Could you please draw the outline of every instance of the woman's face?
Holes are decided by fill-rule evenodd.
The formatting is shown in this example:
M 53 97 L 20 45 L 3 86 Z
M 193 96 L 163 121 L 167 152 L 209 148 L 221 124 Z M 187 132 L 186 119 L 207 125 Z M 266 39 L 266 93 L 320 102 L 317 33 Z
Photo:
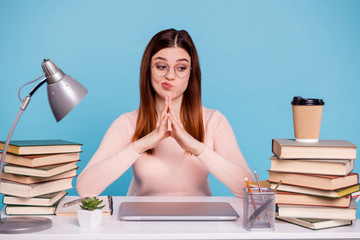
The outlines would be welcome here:
M 173 100 L 174 99 L 181 97 L 186 89 L 188 85 L 190 75 L 191 67 L 191 58 L 189 54 L 182 48 L 178 47 L 173 47 L 169 48 L 165 48 L 161 50 L 154 55 L 151 60 L 151 82 L 152 86 L 156 93 L 157 97 L 163 99 L 167 96 L 172 96 Z

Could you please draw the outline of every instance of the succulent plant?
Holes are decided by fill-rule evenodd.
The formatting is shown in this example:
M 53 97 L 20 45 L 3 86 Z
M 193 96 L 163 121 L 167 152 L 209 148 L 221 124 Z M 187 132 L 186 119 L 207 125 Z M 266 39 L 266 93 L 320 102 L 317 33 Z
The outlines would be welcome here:
M 87 197 L 86 199 L 82 200 L 80 205 L 81 209 L 85 210 L 92 211 L 96 209 L 101 209 L 106 205 L 99 206 L 103 201 L 104 200 L 100 200 L 96 197 Z

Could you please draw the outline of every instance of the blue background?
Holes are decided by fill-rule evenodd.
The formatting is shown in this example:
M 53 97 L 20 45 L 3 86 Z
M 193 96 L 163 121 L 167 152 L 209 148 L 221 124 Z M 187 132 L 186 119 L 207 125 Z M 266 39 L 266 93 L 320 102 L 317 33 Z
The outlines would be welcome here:
M 186 29 L 192 37 L 198 49 L 203 77 L 202 85 L 203 103 L 205 107 L 218 109 L 227 117 L 233 128 L 240 146 L 251 169 L 259 171 L 260 179 L 267 179 L 270 162 L 272 138 L 293 138 L 293 127 L 290 101 L 293 96 L 324 98 L 325 103 L 320 138 L 325 139 L 344 139 L 360 145 L 359 109 L 360 69 L 360 1 L 329 0 L 319 1 L 177 1 L 116 1 L 112 0 L 94 1 L 0 0 L 0 137 L 5 140 L 20 105 L 17 95 L 20 86 L 42 74 L 41 63 L 44 58 L 51 58 L 61 69 L 81 82 L 90 91 L 86 98 L 61 122 L 56 123 L 47 102 L 46 87 L 42 88 L 36 93 L 15 130 L 13 139 L 40 139 L 59 138 L 84 143 L 79 172 L 83 169 L 96 150 L 107 128 L 121 114 L 136 109 L 139 104 L 138 80 L 141 56 L 150 38 L 159 31 L 167 28 Z M 131 178 L 130 170 L 102 193 L 113 195 L 125 195 Z M 232 195 L 231 191 L 211 176 L 211 188 L 214 195 Z M 31 89 L 32 84 L 22 91 L 23 98 Z M 360 166 L 356 163 L 355 172 L 360 172 Z M 78 193 L 73 189 L 68 192 L 73 195 Z

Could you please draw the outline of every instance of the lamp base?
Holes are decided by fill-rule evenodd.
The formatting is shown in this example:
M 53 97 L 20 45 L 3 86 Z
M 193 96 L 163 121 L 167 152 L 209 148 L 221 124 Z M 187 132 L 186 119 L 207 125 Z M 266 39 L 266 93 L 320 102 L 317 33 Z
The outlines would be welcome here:
M 47 229 L 53 226 L 53 224 L 52 220 L 44 217 L 6 217 L 8 218 L 2 220 L 2 223 L 0 223 L 0 234 L 15 234 L 28 233 L 40 231 Z

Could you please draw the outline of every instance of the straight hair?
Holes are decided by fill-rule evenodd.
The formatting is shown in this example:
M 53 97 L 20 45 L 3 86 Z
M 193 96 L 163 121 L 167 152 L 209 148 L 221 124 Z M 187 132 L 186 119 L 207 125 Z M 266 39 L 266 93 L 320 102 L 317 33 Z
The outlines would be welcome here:
M 183 95 L 180 112 L 180 120 L 186 131 L 196 139 L 201 142 L 204 142 L 204 128 L 202 112 L 201 93 L 201 73 L 198 55 L 194 44 L 190 36 L 187 31 L 183 30 L 168 29 L 158 32 L 149 42 L 144 52 L 141 63 L 140 74 L 140 102 L 135 131 L 132 140 L 133 142 L 145 136 L 151 132 L 156 128 L 157 121 L 157 117 L 155 99 L 155 91 L 151 84 L 151 59 L 156 53 L 165 48 L 179 47 L 184 49 L 191 56 L 191 69 L 188 86 Z M 154 154 L 154 149 L 148 149 L 146 152 L 151 155 Z

